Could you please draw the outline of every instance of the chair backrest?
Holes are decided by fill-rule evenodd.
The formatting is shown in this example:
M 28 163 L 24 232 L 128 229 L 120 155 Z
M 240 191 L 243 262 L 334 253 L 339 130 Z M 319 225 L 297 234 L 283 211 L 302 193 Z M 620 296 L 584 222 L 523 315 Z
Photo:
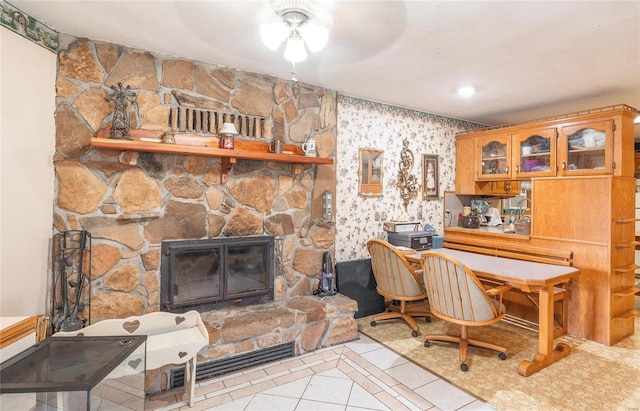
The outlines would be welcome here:
M 425 294 L 424 286 L 417 280 L 413 273 L 414 269 L 401 252 L 387 242 L 382 240 L 374 239 L 367 243 L 368 250 L 371 256 L 372 269 L 377 285 L 378 291 L 387 296 L 408 297 L 416 297 Z
M 472 271 L 457 259 L 435 251 L 430 251 L 422 254 L 422 270 L 429 301 L 430 309 L 435 316 L 455 323 L 480 325 L 484 323 L 494 322 L 496 318 L 503 316 L 491 298 L 486 294 L 485 289 Z

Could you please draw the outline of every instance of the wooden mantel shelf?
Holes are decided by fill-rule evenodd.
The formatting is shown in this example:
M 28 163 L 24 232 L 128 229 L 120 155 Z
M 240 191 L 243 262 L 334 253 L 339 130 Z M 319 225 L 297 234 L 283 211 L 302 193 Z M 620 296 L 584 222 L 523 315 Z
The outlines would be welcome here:
M 237 148 L 232 150 L 209 146 L 201 146 L 147 142 L 136 140 L 125 140 L 95 137 L 91 141 L 91 146 L 98 149 L 143 152 L 220 157 L 222 161 L 221 183 L 227 183 L 227 174 L 233 164 L 239 159 L 263 161 L 285 162 L 296 164 L 333 164 L 333 159 L 327 158 L 310 157 L 302 155 L 298 146 L 285 145 L 284 150 L 290 150 L 291 154 L 277 154 L 269 152 L 267 143 L 251 143 L 244 146 L 248 149 L 242 149 L 243 144 L 238 141 Z
M 264 151 L 237 149 L 233 150 L 204 146 L 195 146 L 175 144 L 158 143 L 102 138 L 92 138 L 91 145 L 96 148 L 102 149 L 160 153 L 209 156 L 214 157 L 243 159 L 294 163 L 305 164 L 333 164 L 333 159 L 327 158 L 309 157 L 297 154 L 277 154 Z

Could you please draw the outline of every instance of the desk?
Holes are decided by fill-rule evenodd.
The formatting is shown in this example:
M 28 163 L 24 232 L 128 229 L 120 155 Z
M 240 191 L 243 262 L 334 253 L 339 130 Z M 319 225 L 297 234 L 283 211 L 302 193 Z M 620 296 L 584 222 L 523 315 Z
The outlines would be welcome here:
M 568 282 L 580 272 L 577 268 L 553 265 L 491 256 L 468 252 L 449 249 L 433 250 L 453 257 L 460 260 L 480 278 L 486 278 L 506 283 L 525 292 L 539 292 L 539 339 L 538 350 L 532 361 L 524 360 L 519 364 L 518 373 L 524 376 L 528 376 L 536 372 L 569 354 L 571 350 L 569 345 L 560 343 L 553 349 L 554 329 L 553 318 L 554 286 Z M 407 260 L 414 263 L 420 263 L 422 251 L 415 254 L 406 255 Z

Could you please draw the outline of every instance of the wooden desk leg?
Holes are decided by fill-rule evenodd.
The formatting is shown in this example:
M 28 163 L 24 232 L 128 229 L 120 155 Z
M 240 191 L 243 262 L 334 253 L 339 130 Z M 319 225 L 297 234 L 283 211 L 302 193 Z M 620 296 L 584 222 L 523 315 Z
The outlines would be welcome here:
M 534 357 L 533 361 L 522 360 L 518 368 L 518 373 L 523 376 L 528 376 L 542 369 L 556 361 L 568 355 L 571 350 L 570 346 L 560 342 L 555 349 L 553 348 L 554 332 L 554 301 L 553 286 L 542 288 L 539 292 L 539 344 L 538 351 Z

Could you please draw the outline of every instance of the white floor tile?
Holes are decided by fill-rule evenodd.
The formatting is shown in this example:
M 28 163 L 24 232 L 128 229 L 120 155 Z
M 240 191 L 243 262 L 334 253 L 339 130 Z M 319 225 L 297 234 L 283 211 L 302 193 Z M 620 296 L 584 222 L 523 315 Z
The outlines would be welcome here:
M 418 407 L 412 402 L 407 399 L 407 398 L 400 396 L 396 397 L 396 399 L 401 403 L 405 405 L 409 410 L 414 411 L 422 411 L 422 408 Z
M 360 354 L 365 352 L 374 350 L 380 348 L 380 344 L 366 336 L 362 334 L 359 335 L 360 339 L 346 343 L 345 342 L 345 346 L 355 352 Z
M 376 411 L 389 410 L 386 406 L 352 379 L 351 370 L 349 375 L 337 368 L 331 368 L 316 374 L 306 376 L 277 387 L 270 388 L 260 393 L 244 397 L 206 410 L 253 411 L 309 411 L 313 410 L 326 411 Z M 463 391 L 440 379 L 436 376 L 365 336 L 357 340 L 344 344 L 344 351 L 350 350 L 349 357 L 355 353 L 378 368 L 383 370 L 392 378 L 424 398 L 438 409 L 444 411 L 491 411 L 492 408 Z M 336 358 L 353 368 L 353 372 L 358 373 L 399 401 L 411 410 L 420 411 L 414 404 L 397 391 L 344 355 L 336 354 Z M 300 369 L 305 369 L 311 374 L 313 364 L 303 364 L 299 361 L 292 361 L 290 370 L 263 377 L 197 397 L 195 405 L 208 398 L 247 387 L 255 383 L 269 380 Z M 236 373 L 201 382 L 197 386 L 205 386 L 214 382 L 228 380 L 243 374 Z M 161 410 L 185 409 L 185 402 L 177 402 L 172 404 L 168 404 Z M 326 358 L 316 363 L 321 364 L 327 362 Z M 275 362 L 262 368 L 278 364 Z M 317 351 L 308 355 L 316 355 Z
M 317 374 L 315 375 L 330 377 L 347 379 L 350 380 L 348 376 L 338 369 L 334 368 L 335 369 L 330 369 Z
M 259 393 L 255 395 L 246 407 L 237 409 L 235 410 L 254 411 L 295 411 L 300 399 Z
M 411 362 L 406 363 L 386 369 L 385 372 L 409 388 L 414 389 L 437 380 L 439 377 L 427 371 L 421 367 Z
M 368 371 L 361 367 L 353 361 L 350 359 L 345 357 L 341 360 L 348 365 L 361 374 L 368 377 L 370 374 Z
M 242 398 L 213 407 L 206 409 L 208 410 L 225 411 L 231 411 L 244 410 L 246 406 L 250 403 L 254 396 L 247 396 Z
M 414 390 L 414 392 L 422 396 L 442 411 L 450 411 L 457 410 L 475 401 L 477 399 L 447 382 L 442 380 L 437 380 Z
M 392 396 L 395 397 L 399 395 L 396 391 L 384 382 L 375 376 L 374 375 L 370 375 L 369 374 L 368 379 L 376 385 L 381 388 Z
M 290 382 L 277 387 L 272 388 L 265 391 L 262 393 L 273 395 L 277 395 L 296 398 L 301 398 L 309 383 L 311 379 L 311 376 L 308 376 L 295 381 Z
M 494 411 L 494 408 L 484 403 L 479 400 L 476 400 L 471 403 L 463 407 L 456 411 Z
M 340 378 L 328 377 L 315 375 L 311 379 L 310 383 L 302 396 L 302 399 L 345 405 L 347 404 L 353 382 L 353 381 Z
M 360 354 L 361 356 L 374 365 L 383 370 L 403 364 L 408 362 L 408 360 L 401 356 L 386 348 L 382 347 L 372 351 L 370 351 Z
M 302 399 L 297 406 L 296 411 L 342 411 L 346 408 L 344 405 L 327 403 L 325 402 L 314 401 Z
M 357 384 L 353 384 L 350 396 L 348 402 L 349 406 L 364 408 L 370 410 L 388 410 L 388 408 L 371 394 Z

